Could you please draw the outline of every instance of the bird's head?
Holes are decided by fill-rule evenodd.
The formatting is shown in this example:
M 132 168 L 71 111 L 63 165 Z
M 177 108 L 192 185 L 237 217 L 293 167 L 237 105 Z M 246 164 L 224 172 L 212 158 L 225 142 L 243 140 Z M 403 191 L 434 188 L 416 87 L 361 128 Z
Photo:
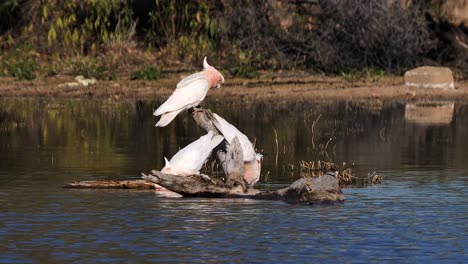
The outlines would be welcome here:
M 224 78 L 222 74 L 212 66 L 208 64 L 207 59 L 207 57 L 205 57 L 203 63 L 203 68 L 204 68 L 202 72 L 208 80 L 211 89 L 213 87 L 220 88 L 223 83 L 224 85 Z

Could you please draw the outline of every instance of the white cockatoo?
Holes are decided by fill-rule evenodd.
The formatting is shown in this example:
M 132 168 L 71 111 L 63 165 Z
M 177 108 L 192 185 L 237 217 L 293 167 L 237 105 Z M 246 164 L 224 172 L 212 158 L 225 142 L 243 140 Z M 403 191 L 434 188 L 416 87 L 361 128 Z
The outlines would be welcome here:
M 250 141 L 247 136 L 238 130 L 237 128 L 215 113 L 213 113 L 215 120 L 214 124 L 219 131 L 230 145 L 236 136 L 239 141 L 242 148 L 243 153 L 244 165 L 244 178 L 249 185 L 253 185 L 259 181 L 261 170 L 261 162 L 263 155 L 256 153 L 253 145 Z
M 200 174 L 200 170 L 208 158 L 213 148 L 214 148 L 225 139 L 220 135 L 213 136 L 213 132 L 209 131 L 208 133 L 177 152 L 169 162 L 165 156 L 165 165 L 161 170 L 162 173 L 184 176 L 199 175 L 205 178 L 205 176 Z M 158 196 L 167 197 L 172 197 L 177 198 L 182 196 L 181 194 L 168 190 L 168 189 L 157 184 L 154 184 L 156 192 Z
M 197 106 L 202 102 L 210 88 L 220 88 L 223 83 L 224 85 L 224 76 L 217 70 L 208 64 L 205 56 L 203 63 L 203 71 L 195 73 L 183 79 L 177 84 L 176 88 L 172 94 L 159 108 L 155 110 L 154 115 L 157 116 L 162 115 L 156 126 L 159 127 L 163 127 L 169 124 L 181 111 Z
M 191 143 L 184 148 L 180 150 L 172 157 L 169 162 L 165 157 L 165 165 L 161 171 L 163 173 L 184 176 L 196 175 L 200 175 L 200 170 L 210 155 L 213 149 L 220 143 L 224 140 L 224 137 L 220 135 L 213 136 L 213 131 L 209 131 L 207 134 L 201 137 L 197 140 Z

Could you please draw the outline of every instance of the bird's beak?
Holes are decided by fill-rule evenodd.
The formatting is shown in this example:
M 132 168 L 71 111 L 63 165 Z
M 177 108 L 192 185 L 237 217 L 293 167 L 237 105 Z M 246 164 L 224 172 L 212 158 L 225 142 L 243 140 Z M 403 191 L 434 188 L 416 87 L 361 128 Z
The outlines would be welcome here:
M 217 85 L 216 88 L 220 88 L 223 83 L 224 85 L 224 78 L 221 74 L 221 78 L 220 83 L 219 81 Z

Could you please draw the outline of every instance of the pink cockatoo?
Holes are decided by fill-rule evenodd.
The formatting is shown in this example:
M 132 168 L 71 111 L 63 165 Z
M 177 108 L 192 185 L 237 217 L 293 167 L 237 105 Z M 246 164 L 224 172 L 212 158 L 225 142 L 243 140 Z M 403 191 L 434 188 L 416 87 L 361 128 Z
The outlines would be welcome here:
M 155 117 L 161 115 L 160 119 L 155 126 L 159 127 L 163 127 L 167 125 L 182 111 L 199 105 L 204 99 L 210 88 L 220 88 L 223 83 L 224 85 L 224 76 L 217 70 L 208 64 L 205 56 L 203 63 L 203 71 L 191 75 L 185 78 L 178 83 L 173 93 L 154 113 Z
M 184 148 L 180 150 L 172 157 L 169 162 L 165 157 L 165 165 L 161 171 L 163 173 L 183 176 L 200 175 L 200 170 L 210 155 L 213 149 L 220 143 L 224 140 L 224 137 L 220 135 L 213 136 L 213 131 L 209 131 L 207 134 L 201 137 L 197 140 L 191 143 Z
M 199 175 L 206 179 L 207 176 L 200 174 L 200 170 L 208 158 L 213 148 L 214 148 L 225 139 L 220 135 L 213 136 L 213 132 L 209 131 L 208 133 L 177 152 L 169 161 L 165 157 L 165 165 L 161 170 L 162 173 L 184 176 Z M 156 193 L 160 196 L 165 197 L 181 197 L 183 196 L 157 184 L 155 184 Z
M 249 185 L 253 185 L 257 183 L 260 179 L 261 167 L 261 162 L 263 155 L 256 153 L 252 143 L 250 141 L 247 136 L 238 130 L 237 128 L 215 113 L 213 113 L 215 120 L 214 124 L 219 131 L 230 145 L 236 136 L 239 141 L 242 148 L 244 163 L 244 178 Z

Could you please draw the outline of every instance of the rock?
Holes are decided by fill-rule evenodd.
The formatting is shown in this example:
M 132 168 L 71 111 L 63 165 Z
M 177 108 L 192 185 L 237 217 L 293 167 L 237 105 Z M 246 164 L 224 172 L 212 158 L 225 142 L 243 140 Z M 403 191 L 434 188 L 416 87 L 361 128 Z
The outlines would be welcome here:
M 408 86 L 422 88 L 433 88 L 454 89 L 454 81 L 453 77 L 452 72 L 449 68 L 444 67 L 422 66 L 424 67 L 419 67 L 406 72 L 404 77 L 405 79 L 405 85 Z
M 67 83 L 62 83 L 57 86 L 59 88 L 73 88 L 78 87 L 81 85 L 77 82 L 65 82 Z
M 79 84 L 80 85 L 85 87 L 87 86 L 96 84 L 97 80 L 94 78 L 90 78 L 86 79 L 81 75 L 79 75 L 75 77 L 75 79 Z

